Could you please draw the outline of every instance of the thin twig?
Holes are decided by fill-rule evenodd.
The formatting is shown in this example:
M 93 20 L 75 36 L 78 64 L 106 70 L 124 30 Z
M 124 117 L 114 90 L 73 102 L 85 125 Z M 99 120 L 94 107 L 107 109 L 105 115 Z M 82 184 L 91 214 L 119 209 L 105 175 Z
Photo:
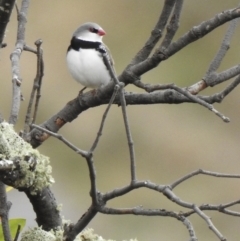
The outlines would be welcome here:
M 89 154 L 86 158 L 88 166 L 90 179 L 91 186 L 90 191 L 90 195 L 92 198 L 92 205 L 94 206 L 98 206 L 99 202 L 98 201 L 98 196 L 96 182 L 96 172 L 93 161 L 93 158 L 91 154 Z
M 90 153 L 94 153 L 93 152 L 97 146 L 98 143 L 102 134 L 102 132 L 106 118 L 109 111 L 113 102 L 114 101 L 116 96 L 117 96 L 119 89 L 119 85 L 115 85 L 114 91 L 111 98 L 105 111 L 103 115 L 101 123 L 95 140 L 92 146 L 89 151 Z
M 75 146 L 66 139 L 61 135 L 50 131 L 46 129 L 35 124 L 32 124 L 31 127 L 33 127 L 37 129 L 47 133 L 52 136 L 60 140 L 61 141 L 77 153 L 82 155 L 84 157 L 88 156 L 88 152 L 80 149 L 79 148 Z
M 144 83 L 140 80 L 136 80 L 133 84 L 138 87 L 142 89 L 143 89 L 149 93 L 159 90 L 163 90 L 170 89 L 170 87 L 174 84 L 170 83 L 172 84 L 146 84 Z
M 12 241 L 11 236 L 8 220 L 8 216 L 9 210 L 11 206 L 11 203 L 7 201 L 7 197 L 6 193 L 5 186 L 1 181 L 0 184 L 0 213 L 1 223 L 4 239 L 6 241 Z
M 221 98 L 221 101 L 232 91 L 240 84 L 240 75 L 230 84 L 221 92 L 215 95 L 218 96 Z
M 194 102 L 199 104 L 205 107 L 214 113 L 219 117 L 225 122 L 227 123 L 231 121 L 230 120 L 229 118 L 225 116 L 217 110 L 210 104 L 201 99 L 196 96 L 193 95 L 186 90 L 180 88 L 175 85 L 172 85 L 171 88 L 182 94 L 190 99 Z
M 190 220 L 183 216 L 181 216 L 180 219 L 182 222 L 186 227 L 187 228 L 191 239 L 188 241 L 196 241 L 198 240 L 195 233 L 192 223 L 191 224 Z
M 66 225 L 64 228 L 64 236 L 63 241 L 71 241 L 75 240 L 75 238 L 88 224 L 96 215 L 98 211 L 95 206 L 91 205 L 88 209 L 82 216 L 78 221 L 76 224 L 72 225 Z
M 159 216 L 176 218 L 176 219 L 181 221 L 188 230 L 191 240 L 192 241 L 197 241 L 197 239 L 193 226 L 190 221 L 185 217 L 176 213 L 176 212 L 171 211 L 164 209 L 145 209 L 141 206 L 139 206 L 131 208 L 111 208 L 103 206 L 102 205 L 99 209 L 99 212 L 104 214 L 111 215 L 129 215 L 127 214 L 146 216 Z
M 135 182 L 137 178 L 136 177 L 136 164 L 135 155 L 133 139 L 131 133 L 128 118 L 126 108 L 126 102 L 124 94 L 124 91 L 121 87 L 120 92 L 120 98 L 122 111 L 125 128 L 127 137 L 129 150 L 130 156 L 130 160 L 131 178 L 131 182 Z
M 41 96 L 42 78 L 43 80 L 44 70 L 43 54 L 43 50 L 41 48 L 42 40 L 40 39 L 36 41 L 35 44 L 37 47 L 37 70 L 36 81 L 33 82 L 36 82 L 36 99 L 34 108 L 33 115 L 32 123 L 35 123 L 37 115 L 39 105 L 39 101 Z
M 231 39 L 232 39 L 233 35 L 237 25 L 237 22 L 240 20 L 238 19 L 233 19 L 229 24 L 229 26 L 223 40 L 218 52 L 212 61 L 206 73 L 204 78 L 203 78 L 208 85 L 211 86 L 212 86 L 211 82 L 212 82 L 211 78 L 211 74 L 215 72 L 219 67 L 225 55 L 229 48 Z
M 138 206 L 130 208 L 111 208 L 103 206 L 101 208 L 100 206 L 99 212 L 106 214 L 115 215 L 124 215 L 128 214 L 146 216 L 162 216 L 173 217 L 177 219 L 179 219 L 179 215 L 175 212 L 163 209 L 146 209 L 141 206 Z
M 219 231 L 214 225 L 210 218 L 204 213 L 203 213 L 195 204 L 193 208 L 198 215 L 205 220 L 208 225 L 209 229 L 212 230 L 221 241 L 226 241 L 226 239 Z
M 19 14 L 19 9 L 17 3 L 15 3 L 16 13 L 17 11 L 17 17 Z
M 207 175 L 215 177 L 228 178 L 240 178 L 240 175 L 236 174 L 225 174 L 216 172 L 208 171 L 200 169 L 197 170 L 192 172 L 186 175 L 175 181 L 171 184 L 169 185 L 171 189 L 173 189 L 180 184 L 188 179 L 193 177 L 194 176 L 201 174 L 203 175 Z
M 25 139 L 30 129 L 30 125 L 31 123 L 35 123 L 37 110 L 38 110 L 39 99 L 41 95 L 40 94 L 41 85 L 42 81 L 43 73 L 43 69 L 42 50 L 41 48 L 42 40 L 38 40 L 34 43 L 37 47 L 36 56 L 37 54 L 37 71 L 36 76 L 34 80 L 31 93 L 25 118 L 24 130 L 23 131 L 21 134 L 22 138 Z M 34 110 L 33 117 L 31 117 L 33 103 L 35 98 L 36 98 L 35 102 L 35 106 Z M 24 49 L 24 51 L 26 47 L 25 45 Z
M 167 49 L 170 44 L 178 29 L 179 25 L 179 21 L 182 9 L 183 3 L 184 0 L 179 0 L 175 2 L 174 11 L 173 11 L 171 19 L 169 25 L 167 27 L 167 32 L 163 40 L 163 41 L 160 46 L 159 49 Z
M 17 241 L 18 240 L 21 229 L 21 225 L 18 225 L 18 226 L 15 236 L 14 241 Z
M 219 50 L 218 51 L 218 52 L 212 61 L 206 73 L 204 78 L 195 84 L 191 85 L 193 86 L 188 87 L 188 91 L 192 93 L 193 94 L 197 94 L 209 86 L 213 86 L 229 79 L 239 74 L 238 71 L 237 67 L 233 69 L 234 68 L 231 68 L 219 74 L 214 73 L 219 67 L 225 55 L 229 48 L 230 42 L 236 28 L 238 20 L 240 19 L 235 19 L 230 22 L 230 23 Z
M 160 16 L 157 23 L 152 31 L 150 36 L 149 38 L 144 45 L 136 55 L 131 62 L 130 65 L 133 65 L 143 61 L 144 60 L 148 57 L 162 36 L 162 35 L 167 23 L 170 16 L 173 8 L 176 2 L 176 0 L 165 0 L 164 3 Z
M 4 119 L 0 111 L 0 123 L 4 121 Z
M 233 202 L 218 205 L 206 204 L 201 205 L 198 207 L 200 210 L 213 211 L 219 211 L 219 212 L 227 214 L 227 215 L 236 216 L 240 217 L 240 212 L 237 212 L 226 209 L 226 208 L 231 207 L 237 204 L 240 204 L 240 200 L 238 199 L 239 200 L 231 201 Z M 193 214 L 195 214 L 195 210 L 190 210 L 192 211 L 185 212 L 181 214 L 185 216 L 186 217 L 187 217 Z
M 237 65 L 232 67 L 219 73 L 213 72 L 215 73 L 211 73 L 211 76 L 208 78 L 211 78 L 211 87 L 212 87 L 230 79 L 240 74 L 240 66 L 239 64 Z M 197 94 L 208 87 L 207 83 L 203 79 L 188 87 L 187 86 L 187 90 L 192 94 L 195 95 Z
M 25 44 L 24 47 L 24 51 L 27 51 L 32 53 L 37 54 L 37 50 Z
M 163 85 L 159 84 L 155 85 L 148 84 L 144 84 L 139 80 L 134 82 L 135 85 L 146 90 L 148 92 L 152 92 L 158 90 L 170 89 L 174 89 L 174 90 L 190 99 L 191 101 L 199 104 L 205 107 L 216 114 L 218 116 L 225 122 L 229 122 L 230 120 L 230 119 L 222 114 L 213 107 L 213 106 L 202 99 L 195 96 L 189 92 L 187 88 L 185 89 L 179 87 L 174 84 L 167 84 Z
M 131 72 L 131 76 L 140 76 L 154 68 L 159 65 L 161 61 L 163 61 L 167 59 L 178 52 L 185 47 L 195 41 L 205 36 L 221 25 L 233 19 L 240 17 L 240 8 L 238 8 L 226 10 L 226 11 L 219 13 L 214 17 L 210 19 L 203 22 L 197 26 L 195 26 L 189 31 L 182 36 L 176 41 L 171 43 L 167 49 L 163 51 L 163 50 L 156 49 L 155 53 L 151 57 L 128 68 L 126 70 Z M 128 80 L 128 82 L 132 80 Z
M 131 176 L 131 182 L 135 182 L 136 180 L 136 167 L 135 154 L 133 141 L 128 120 L 126 108 L 126 102 L 124 92 L 124 84 L 120 82 L 119 81 L 112 66 L 109 61 L 107 54 L 107 53 L 106 49 L 105 52 L 101 55 L 103 55 L 104 64 L 105 63 L 112 78 L 115 83 L 115 85 L 120 86 L 119 94 L 123 117 L 128 143 L 129 150 L 130 156 Z M 102 46 L 103 48 L 105 47 L 103 46 Z
M 240 203 L 240 199 L 233 201 L 229 203 L 219 205 L 222 207 L 219 209 L 223 209 L 228 208 L 232 206 Z
M 18 25 L 17 36 L 17 40 L 14 51 L 12 53 L 10 57 L 12 64 L 12 78 L 13 88 L 12 105 L 9 119 L 9 123 L 14 124 L 16 124 L 20 108 L 21 96 L 21 92 L 20 88 L 22 80 L 21 81 L 20 72 L 20 65 L 19 67 L 20 57 L 24 47 L 25 35 L 25 26 L 27 22 L 27 18 L 26 18 L 30 0 L 23 0 L 22 2 L 21 9 L 18 15 Z

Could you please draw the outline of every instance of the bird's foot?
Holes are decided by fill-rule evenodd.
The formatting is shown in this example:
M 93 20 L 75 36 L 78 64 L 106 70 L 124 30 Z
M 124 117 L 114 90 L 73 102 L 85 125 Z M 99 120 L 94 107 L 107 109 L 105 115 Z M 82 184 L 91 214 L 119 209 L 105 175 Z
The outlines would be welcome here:
M 97 91 L 98 90 L 94 89 L 91 91 L 91 93 L 93 96 L 96 95 Z
M 79 95 L 82 95 L 84 90 L 88 87 L 86 87 L 82 88 L 79 92 Z

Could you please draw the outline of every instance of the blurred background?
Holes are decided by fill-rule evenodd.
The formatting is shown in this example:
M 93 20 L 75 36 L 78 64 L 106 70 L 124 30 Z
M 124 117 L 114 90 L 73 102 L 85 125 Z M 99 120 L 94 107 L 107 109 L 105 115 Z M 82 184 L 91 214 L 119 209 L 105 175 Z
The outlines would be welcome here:
M 238 87 L 222 103 L 213 105 L 220 111 L 230 118 L 231 122 L 227 124 L 208 110 L 197 104 L 131 106 L 127 107 L 132 134 L 134 140 L 137 165 L 137 179 L 150 180 L 158 184 L 168 184 L 188 173 L 200 168 L 212 171 L 235 174 L 240 173 L 240 134 L 240 115 L 238 110 L 240 103 Z M 164 1 L 111 0 L 76 0 L 66 1 L 62 0 L 54 1 L 42 0 L 31 2 L 28 14 L 28 22 L 26 26 L 26 44 L 32 47 L 37 39 L 42 38 L 43 44 L 45 70 L 42 89 L 42 96 L 37 121 L 40 124 L 64 107 L 67 102 L 76 97 L 82 87 L 71 78 L 65 63 L 66 52 L 72 34 L 79 25 L 88 21 L 98 22 L 108 34 L 103 38 L 114 57 L 116 69 L 119 75 L 145 42 L 159 17 Z M 50 157 L 56 183 L 51 187 L 58 203 L 63 204 L 62 215 L 75 223 L 88 208 L 91 202 L 89 195 L 89 175 L 85 160 L 54 138 L 50 138 L 38 149 L 41 153 Z M 203 77 L 211 61 L 218 49 L 228 25 L 225 24 L 207 36 L 188 46 L 153 70 L 142 77 L 144 83 L 174 83 L 181 87 L 192 85 Z M 94 158 L 97 171 L 97 183 L 99 191 L 106 192 L 129 183 L 130 175 L 128 147 L 120 107 L 113 106 L 107 119 L 101 141 L 95 153 Z M 115 216 L 98 214 L 88 226 L 105 238 L 120 240 L 134 238 L 140 240 L 188 240 L 188 233 L 183 224 L 171 218 L 131 216 Z M 204 176 L 199 176 L 188 180 L 174 190 L 182 200 L 200 205 L 204 203 L 217 204 L 224 203 L 239 199 L 239 179 L 220 179 Z M 82 149 L 89 149 L 97 133 L 105 106 L 101 106 L 82 113 L 77 119 L 63 127 L 59 132 L 67 139 Z M 233 0 L 226 1 L 208 0 L 187 0 L 184 5 L 181 17 L 180 27 L 176 35 L 175 40 L 194 26 L 224 10 L 236 7 L 239 1 Z M 14 8 L 4 41 L 8 44 L 7 48 L 2 49 L 0 57 L 1 65 L 0 111 L 8 120 L 11 103 L 11 65 L 9 58 L 16 40 L 17 25 L 16 12 Z M 144 189 L 140 189 L 125 196 L 109 202 L 107 206 L 121 208 L 141 205 L 145 208 L 157 208 L 178 211 L 185 210 L 172 203 L 161 195 Z M 30 92 L 36 71 L 36 56 L 28 52 L 24 52 L 21 57 L 22 92 L 25 99 L 21 105 L 21 110 L 16 130 L 22 130 Z M 27 217 L 27 227 L 36 227 L 34 211 L 24 194 L 14 190 L 9 193 L 9 198 L 13 205 L 10 212 L 11 217 Z M 239 231 L 240 219 L 213 212 L 207 212 L 216 226 L 228 240 L 239 240 L 240 235 Z M 239 63 L 239 26 L 226 57 L 220 68 L 221 71 Z M 205 222 L 194 214 L 190 219 L 194 226 L 198 240 L 217 240 L 216 236 L 209 230 Z M 225 83 L 200 93 L 206 95 L 215 93 L 224 89 L 227 83 Z M 126 91 L 138 92 L 143 91 L 128 85 Z

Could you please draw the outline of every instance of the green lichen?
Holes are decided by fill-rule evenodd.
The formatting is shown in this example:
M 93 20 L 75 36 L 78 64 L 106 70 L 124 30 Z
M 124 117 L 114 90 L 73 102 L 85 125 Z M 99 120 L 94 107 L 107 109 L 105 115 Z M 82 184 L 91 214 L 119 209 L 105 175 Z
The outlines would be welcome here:
M 42 229 L 41 227 L 37 227 L 37 228 L 30 229 L 26 231 L 22 234 L 22 238 L 21 241 L 63 241 L 63 233 L 64 233 L 62 229 L 58 229 L 57 231 L 50 230 L 52 231 L 47 232 L 43 230 Z M 83 231 L 76 237 L 74 241 L 115 241 L 113 240 L 107 240 L 96 234 L 95 234 L 93 229 L 90 228 Z M 128 241 L 137 241 L 137 239 L 131 239 Z
M 45 231 L 38 227 L 35 228 L 31 229 L 30 229 L 24 232 L 22 235 L 21 241 L 56 241 L 56 238 L 54 234 L 50 232 Z
M 0 160 L 12 160 L 16 159 L 20 161 L 19 162 L 22 177 L 13 183 L 13 186 L 17 189 L 28 188 L 33 195 L 40 191 L 45 187 L 51 185 L 54 181 L 51 175 L 52 170 L 49 159 L 47 156 L 42 155 L 28 143 L 26 142 L 14 131 L 13 126 L 6 122 L 2 122 L 0 125 Z

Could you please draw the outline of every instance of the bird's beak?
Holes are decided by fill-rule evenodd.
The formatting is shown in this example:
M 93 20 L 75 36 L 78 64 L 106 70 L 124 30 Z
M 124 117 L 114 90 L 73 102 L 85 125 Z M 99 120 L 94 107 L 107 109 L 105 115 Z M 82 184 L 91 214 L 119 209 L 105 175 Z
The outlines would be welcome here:
M 102 29 L 99 29 L 98 31 L 98 35 L 103 36 L 107 33 Z

